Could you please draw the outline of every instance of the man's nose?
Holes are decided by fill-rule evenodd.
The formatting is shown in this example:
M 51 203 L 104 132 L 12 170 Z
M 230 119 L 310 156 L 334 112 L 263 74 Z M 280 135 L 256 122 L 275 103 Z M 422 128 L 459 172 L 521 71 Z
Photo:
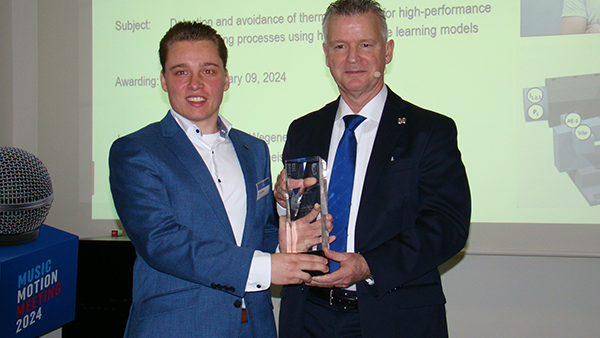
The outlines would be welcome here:
M 349 47 L 347 58 L 347 61 L 351 63 L 356 63 L 360 61 L 361 59 L 360 54 L 358 48 L 354 47 L 350 46 L 352 47 Z
M 192 75 L 188 84 L 189 88 L 193 90 L 197 90 L 203 87 L 203 81 L 202 77 L 198 74 L 192 74 Z

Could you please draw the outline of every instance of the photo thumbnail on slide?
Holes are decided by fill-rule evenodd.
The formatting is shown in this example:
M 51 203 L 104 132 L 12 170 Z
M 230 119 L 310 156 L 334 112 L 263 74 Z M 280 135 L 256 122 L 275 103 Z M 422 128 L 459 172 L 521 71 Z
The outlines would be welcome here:
M 558 35 L 561 34 L 577 34 L 600 33 L 600 0 L 547 0 L 543 1 L 535 0 L 521 0 L 521 37 Z

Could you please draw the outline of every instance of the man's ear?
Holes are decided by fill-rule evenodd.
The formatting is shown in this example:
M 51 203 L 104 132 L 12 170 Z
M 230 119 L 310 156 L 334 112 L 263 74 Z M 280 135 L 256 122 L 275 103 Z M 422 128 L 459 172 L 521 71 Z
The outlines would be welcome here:
M 323 51 L 325 55 L 325 58 L 326 66 L 329 67 L 328 57 L 328 53 L 326 44 L 324 41 L 323 46 Z
M 394 41 L 390 39 L 386 44 L 386 54 L 385 58 L 386 64 L 388 64 L 392 61 L 393 55 L 394 45 L 395 47 Z
M 164 71 L 161 71 L 160 74 L 160 80 L 162 89 L 166 92 L 168 92 L 166 82 L 166 80 L 164 76 Z
M 225 70 L 225 78 L 226 76 L 225 80 L 224 91 L 227 91 L 229 89 L 230 85 L 230 81 L 229 77 L 228 70 Z

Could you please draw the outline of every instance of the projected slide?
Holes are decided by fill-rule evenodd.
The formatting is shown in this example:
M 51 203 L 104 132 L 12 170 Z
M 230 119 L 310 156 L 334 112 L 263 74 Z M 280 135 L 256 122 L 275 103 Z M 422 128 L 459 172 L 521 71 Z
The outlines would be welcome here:
M 600 71 L 600 34 L 559 35 L 563 0 L 542 1 L 524 0 L 520 2 L 495 0 L 467 1 L 382 1 L 388 21 L 388 37 L 395 40 L 394 56 L 385 73 L 385 80 L 392 90 L 408 101 L 451 117 L 456 121 L 459 131 L 459 144 L 468 173 L 473 199 L 473 222 L 498 223 L 600 224 L 600 115 L 598 75 Z M 162 91 L 159 79 L 158 43 L 166 31 L 179 20 L 194 20 L 210 24 L 223 36 L 229 49 L 228 69 L 231 82 L 220 111 L 234 126 L 266 141 L 271 151 L 273 176 L 282 169 L 281 156 L 288 125 L 292 120 L 317 109 L 338 97 L 338 91 L 325 64 L 322 48 L 321 18 L 330 1 L 248 1 L 232 0 L 210 1 L 137 1 L 93 0 L 93 136 L 94 188 L 92 215 L 94 219 L 116 219 L 108 183 L 108 150 L 115 139 L 163 118 L 169 109 L 167 94 Z M 583 100 L 591 100 L 587 112 L 575 107 Z

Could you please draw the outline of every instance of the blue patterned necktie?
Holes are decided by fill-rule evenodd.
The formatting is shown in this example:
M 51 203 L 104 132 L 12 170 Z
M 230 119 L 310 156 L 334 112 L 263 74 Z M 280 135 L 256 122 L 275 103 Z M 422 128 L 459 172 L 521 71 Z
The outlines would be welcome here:
M 347 252 L 347 233 L 349 216 L 353 186 L 355 171 L 355 167 L 357 147 L 357 143 L 354 131 L 366 118 L 359 115 L 348 115 L 343 117 L 346 128 L 340 141 L 335 155 L 334 164 L 331 172 L 328 193 L 328 212 L 333 216 L 334 222 L 334 227 L 331 234 L 338 238 L 330 245 L 330 249 L 339 252 Z M 334 261 L 330 261 L 330 273 L 339 269 L 339 263 Z

